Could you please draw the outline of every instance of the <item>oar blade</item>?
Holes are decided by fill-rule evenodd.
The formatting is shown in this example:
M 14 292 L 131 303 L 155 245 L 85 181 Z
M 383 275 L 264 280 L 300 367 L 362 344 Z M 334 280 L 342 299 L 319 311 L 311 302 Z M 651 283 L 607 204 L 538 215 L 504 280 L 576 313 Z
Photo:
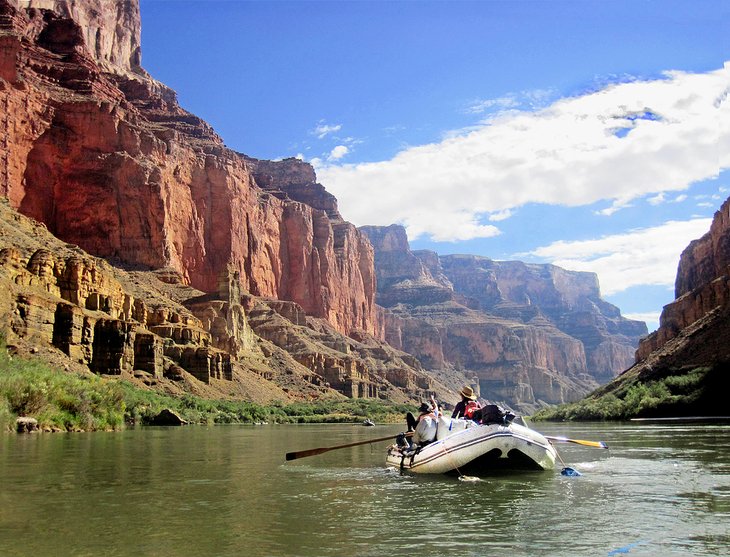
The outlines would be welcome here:
M 582 476 L 582 474 L 578 471 L 573 468 L 569 467 L 564 467 L 561 471 L 561 475 L 565 476 L 572 477 Z
M 605 442 L 601 441 L 592 441 L 576 439 L 572 439 L 564 437 L 548 436 L 544 436 L 551 441 L 559 442 L 564 443 L 572 443 L 591 447 L 605 449 L 609 448 Z
M 292 452 L 286 453 L 285 458 L 288 461 L 293 460 L 310 456 L 314 456 L 332 450 L 331 448 L 316 448 L 302 451 Z

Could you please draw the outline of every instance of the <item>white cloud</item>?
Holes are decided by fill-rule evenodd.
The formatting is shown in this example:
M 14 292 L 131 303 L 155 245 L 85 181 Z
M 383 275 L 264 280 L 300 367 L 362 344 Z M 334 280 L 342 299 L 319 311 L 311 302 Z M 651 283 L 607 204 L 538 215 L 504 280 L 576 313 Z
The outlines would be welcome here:
M 650 332 L 658 328 L 661 312 L 642 312 L 640 313 L 630 313 L 624 314 L 624 317 L 634 320 L 642 321 L 646 322 L 648 329 Z
M 418 237 L 425 233 L 423 222 L 430 222 L 428 232 L 435 242 L 455 242 L 477 238 L 485 238 L 498 236 L 502 232 L 495 226 L 481 224 L 467 212 L 455 213 L 441 213 L 437 207 L 433 207 L 426 213 L 422 213 L 413 219 L 407 219 L 403 222 L 409 239 Z
M 507 209 L 490 214 L 488 217 L 490 221 L 495 222 L 506 220 L 512 217 L 514 213 L 514 209 Z
M 507 96 L 495 99 L 477 100 L 470 103 L 466 108 L 466 112 L 470 114 L 481 114 L 495 109 L 500 110 L 515 108 L 519 106 L 517 99 L 511 96 Z
M 532 110 L 545 107 L 550 99 L 555 97 L 555 91 L 548 89 L 538 89 L 515 93 L 511 93 L 502 97 L 491 99 L 482 99 L 471 101 L 464 111 L 469 114 L 483 114 L 495 112 L 499 114 L 518 109 L 527 109 Z
M 338 145 L 333 148 L 328 157 L 328 161 L 335 161 L 340 159 L 347 155 L 350 151 L 346 145 Z
M 318 139 L 322 139 L 331 134 L 339 131 L 343 128 L 341 124 L 329 125 L 323 122 L 325 121 L 320 121 L 311 133 L 317 137 Z
M 666 202 L 665 192 L 661 192 L 655 196 L 651 197 L 647 200 L 651 205 L 658 205 Z
M 331 164 L 318 167 L 319 180 L 337 197 L 342 214 L 357 225 L 407 223 L 411 240 L 420 235 L 447 238 L 442 221 L 459 225 L 453 237 L 481 237 L 495 233 L 495 229 L 476 224 L 494 214 L 503 214 L 528 203 L 581 206 L 607 200 L 610 206 L 601 212 L 607 216 L 631 204 L 633 200 L 667 192 L 681 192 L 695 182 L 716 176 L 722 168 L 730 167 L 730 126 L 720 124 L 730 119 L 726 90 L 730 81 L 730 64 L 722 69 L 702 74 L 671 72 L 663 80 L 623 83 L 579 97 L 562 99 L 539 111 L 503 114 L 470 131 L 448 137 L 437 143 L 407 148 L 388 161 L 356 164 Z M 616 129 L 629 129 L 625 136 L 616 136 Z
M 665 203 L 680 203 L 688 199 L 688 195 L 684 194 L 677 195 L 671 199 L 668 199 L 663 191 L 655 196 L 647 198 L 648 204 L 656 206 Z
M 609 236 L 598 239 L 581 241 L 560 241 L 533 250 L 529 254 L 570 270 L 595 272 L 600 278 L 602 295 L 610 296 L 634 286 L 643 285 L 665 286 L 673 289 L 680 254 L 691 241 L 700 237 L 710 230 L 711 218 L 700 218 L 686 221 L 669 221 L 657 227 L 633 230 L 626 233 Z

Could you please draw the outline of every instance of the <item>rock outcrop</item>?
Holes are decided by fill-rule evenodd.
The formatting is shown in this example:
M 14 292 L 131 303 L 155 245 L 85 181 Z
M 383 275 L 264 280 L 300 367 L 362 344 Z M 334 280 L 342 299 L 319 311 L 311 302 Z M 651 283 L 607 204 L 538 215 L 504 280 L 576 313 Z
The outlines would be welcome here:
M 715 215 L 709 232 L 701 238 L 690 243 L 681 255 L 675 286 L 676 299 L 662 310 L 659 329 L 642 340 L 636 353 L 636 363 L 617 378 L 593 392 L 577 411 L 579 416 L 604 415 L 612 409 L 624 408 L 621 418 L 642 417 L 727 416 L 727 392 L 730 387 L 730 343 L 726 342 L 730 335 L 730 199 L 727 199 Z
M 179 273 L 169 268 L 152 271 L 128 271 L 112 265 L 50 235 L 45 226 L 17 213 L 4 201 L 0 203 L 0 288 L 6 293 L 0 300 L 0 321 L 5 339 L 16 353 L 25 345 L 25 352 L 38 354 L 64 368 L 115 376 L 172 393 L 190 392 L 208 397 L 236 397 L 262 402 L 343 397 L 378 398 L 404 402 L 436 393 L 444 397 L 448 390 L 424 372 L 418 360 L 361 331 L 348 338 L 323 319 L 310 316 L 295 302 L 260 298 L 242 291 L 239 274 L 230 269 L 221 273 L 215 293 L 204 293 L 184 284 Z
M 542 405 L 575 400 L 630 366 L 639 338 L 647 333 L 645 324 L 623 318 L 617 308 L 601 299 L 595 274 L 572 272 L 550 265 L 527 264 L 516 261 L 496 261 L 483 257 L 464 255 L 439 256 L 430 251 L 410 251 L 404 228 L 395 225 L 388 227 L 361 227 L 374 244 L 378 289 L 377 302 L 387 308 L 384 320 L 384 335 L 390 344 L 414 355 L 441 380 L 454 384 L 464 380 L 478 385 L 483 396 L 501 401 L 526 412 Z

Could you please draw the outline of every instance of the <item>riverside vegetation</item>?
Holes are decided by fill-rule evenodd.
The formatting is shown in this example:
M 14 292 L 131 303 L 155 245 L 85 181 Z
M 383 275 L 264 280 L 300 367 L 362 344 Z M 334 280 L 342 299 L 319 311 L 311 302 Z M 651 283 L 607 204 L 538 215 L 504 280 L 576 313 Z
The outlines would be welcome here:
M 718 367 L 696 367 L 677 371 L 673 374 L 644 381 L 637 378 L 612 382 L 580 401 L 547 408 L 537 413 L 533 418 L 537 420 L 625 420 L 636 417 L 648 417 L 672 415 L 685 416 L 694 414 L 703 415 L 703 406 L 717 396 L 713 391 L 714 386 L 720 384 L 722 372 Z
M 10 357 L 0 338 L 0 431 L 12 431 L 17 416 L 30 417 L 37 419 L 40 429 L 48 431 L 88 431 L 121 429 L 127 424 L 147 424 L 164 409 L 171 409 L 188 423 L 203 424 L 228 423 L 357 423 L 367 418 L 379 422 L 400 422 L 404 413 L 415 408 L 408 405 L 361 399 L 333 399 L 325 401 L 262 405 L 241 401 L 205 399 L 191 395 L 173 397 L 137 387 L 126 381 L 90 375 L 79 375 L 55 369 L 40 360 Z

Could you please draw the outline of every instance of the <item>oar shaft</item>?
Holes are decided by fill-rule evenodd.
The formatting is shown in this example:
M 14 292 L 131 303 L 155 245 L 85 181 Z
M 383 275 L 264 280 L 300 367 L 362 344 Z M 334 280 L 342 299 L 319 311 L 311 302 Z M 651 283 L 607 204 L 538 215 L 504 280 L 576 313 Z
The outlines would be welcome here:
M 305 457 L 318 455 L 329 451 L 339 449 L 374 443 L 377 442 L 394 439 L 397 435 L 388 435 L 390 436 L 361 441 L 330 447 L 323 447 L 300 451 L 286 453 L 285 457 L 287 461 Z
M 545 435 L 544 437 L 549 440 L 558 442 L 571 443 L 587 446 L 591 447 L 604 449 L 608 449 L 608 445 L 602 441 L 593 441 L 574 439 L 570 439 L 565 437 L 561 437 L 549 436 Z

